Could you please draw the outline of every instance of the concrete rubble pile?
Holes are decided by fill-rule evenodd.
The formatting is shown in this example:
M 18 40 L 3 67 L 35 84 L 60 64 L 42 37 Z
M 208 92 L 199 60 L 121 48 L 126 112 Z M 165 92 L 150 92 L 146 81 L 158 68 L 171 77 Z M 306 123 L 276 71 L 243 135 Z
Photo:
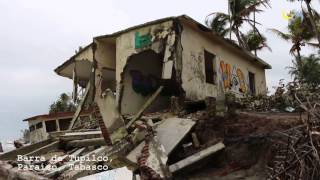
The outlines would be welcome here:
M 145 105 L 136 115 L 125 116 L 110 112 L 108 118 L 122 117 L 123 123 L 119 128 L 111 133 L 109 126 L 104 125 L 102 115 L 98 112 L 94 113 L 100 125 L 98 129 L 76 129 L 51 133 L 49 139 L 28 146 L 24 146 L 12 151 L 0 155 L 0 179 L 83 179 L 185 179 L 201 177 L 216 179 L 250 178 L 259 179 L 268 177 L 266 165 L 272 158 L 268 155 L 273 144 L 268 140 L 276 138 L 280 140 L 278 133 L 296 126 L 300 126 L 299 115 L 294 114 L 242 112 L 234 114 L 220 111 L 222 105 L 216 102 L 214 98 L 207 99 L 203 102 L 206 106 L 199 106 L 200 102 L 183 101 L 185 103 L 176 103 L 177 98 L 173 97 L 169 109 L 152 113 L 144 113 Z
M 194 129 L 197 122 L 197 118 L 187 118 L 190 113 L 180 111 L 179 114 L 185 114 L 184 117 L 179 117 L 174 113 L 167 110 L 160 112 L 143 114 L 143 109 L 139 114 L 131 117 L 120 117 L 124 119 L 123 130 L 108 134 L 108 129 L 102 127 L 97 129 L 85 130 L 72 130 L 56 133 L 51 133 L 48 140 L 22 147 L 4 154 L 0 155 L 0 159 L 3 161 L 1 165 L 1 177 L 12 177 L 19 172 L 28 174 L 28 176 L 21 177 L 21 179 L 33 179 L 38 176 L 44 179 L 89 179 L 97 176 L 102 177 L 115 177 L 123 173 L 127 175 L 127 179 L 171 179 L 176 172 L 182 171 L 187 167 L 191 166 L 195 163 L 207 158 L 219 151 L 224 149 L 225 145 L 220 141 L 214 144 L 206 145 L 200 143 Z M 177 160 L 173 161 L 170 158 L 174 156 L 174 151 L 181 148 L 186 150 L 191 149 L 193 153 L 186 154 Z M 31 159 L 34 157 L 41 157 L 41 159 Z M 91 167 L 102 167 L 99 169 L 94 169 Z M 82 167 L 86 167 L 89 169 L 78 169 Z M 97 158 L 98 157 L 105 157 L 102 160 Z M 114 113 L 113 115 L 117 116 L 120 114 Z
M 282 78 L 282 80 L 280 80 L 278 86 L 274 87 L 275 88 L 275 92 L 273 94 L 269 95 L 250 96 L 246 96 L 241 98 L 235 98 L 233 94 L 227 94 L 227 96 L 230 100 L 231 103 L 236 104 L 237 109 L 238 108 L 245 109 L 251 111 L 257 111 L 264 112 L 268 111 L 275 112 L 301 112 L 305 111 L 304 109 L 300 108 L 300 104 L 297 102 L 295 96 L 294 98 L 294 93 L 296 93 L 300 87 L 299 88 L 298 83 L 294 82 L 290 82 L 286 84 L 284 83 Z M 319 92 L 316 93 L 319 94 Z
M 228 96 L 225 102 L 220 102 L 213 98 L 207 98 L 203 101 L 195 101 L 183 100 L 172 96 L 170 105 L 167 109 L 151 113 L 145 112 L 159 93 L 158 91 L 154 92 L 135 115 L 123 115 L 118 112 L 113 94 L 107 91 L 104 94 L 104 101 L 93 104 L 95 120 L 100 126 L 95 129 L 80 129 L 76 126 L 70 125 L 70 130 L 50 133 L 50 139 L 27 146 L 24 146 L 0 155 L 0 179 L 91 179 L 140 179 L 144 180 L 173 179 L 187 179 L 191 177 L 208 177 L 212 179 L 221 179 L 248 178 L 259 179 L 268 177 L 266 165 L 272 159 L 270 156 L 272 144 L 269 140 L 281 140 L 278 133 L 291 128 L 301 126 L 301 119 L 297 113 L 239 112 Z M 100 113 L 101 107 L 108 110 Z M 72 123 L 77 125 L 77 120 Z M 276 167 L 278 173 L 282 173 Z M 312 153 L 311 149 L 307 152 Z

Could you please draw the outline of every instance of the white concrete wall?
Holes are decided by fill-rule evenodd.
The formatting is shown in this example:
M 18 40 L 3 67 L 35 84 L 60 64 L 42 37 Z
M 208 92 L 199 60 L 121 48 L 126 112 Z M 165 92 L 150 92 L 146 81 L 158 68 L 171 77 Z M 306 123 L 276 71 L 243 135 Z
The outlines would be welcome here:
M 182 54 L 182 88 L 185 90 L 187 98 L 193 100 L 201 100 L 208 96 L 215 97 L 228 91 L 230 91 L 240 96 L 249 93 L 249 88 L 248 73 L 249 71 L 255 74 L 255 84 L 256 94 L 266 94 L 266 89 L 265 72 L 262 66 L 254 62 L 246 57 L 235 48 L 231 46 L 223 44 L 213 37 L 206 34 L 197 28 L 193 27 L 188 24 L 183 23 L 183 30 L 181 36 L 181 41 L 183 49 Z M 155 25 L 152 25 L 129 31 L 121 35 L 116 38 L 116 70 L 117 92 L 117 102 L 122 94 L 119 94 L 121 85 L 125 88 L 129 85 L 131 80 L 125 75 L 123 75 L 124 68 L 126 67 L 128 60 L 131 56 L 152 48 L 152 46 L 150 47 L 139 49 L 135 49 L 135 33 L 139 32 L 140 35 L 151 34 L 152 36 L 152 42 L 154 45 L 156 37 L 155 32 L 159 33 L 159 30 L 165 30 L 164 33 L 169 32 L 172 28 L 172 21 L 169 21 Z M 137 109 L 146 98 L 135 95 L 132 89 L 124 89 L 123 93 L 121 109 L 127 111 L 121 113 L 132 113 L 137 111 Z M 204 50 L 212 53 L 216 55 L 216 58 L 214 66 L 215 72 L 216 70 L 215 84 L 206 83 L 205 73 Z M 224 74 L 220 65 L 222 62 L 231 67 L 230 73 L 226 76 Z M 146 63 L 140 64 L 136 64 L 137 68 L 142 69 L 137 66 L 146 66 L 146 72 L 155 71 L 153 65 Z M 229 82 L 225 83 L 226 80 L 222 77 L 230 77 Z M 238 82 L 236 86 L 235 83 L 231 84 L 231 80 Z M 121 82 L 123 76 L 125 77 L 123 82 Z
M 95 57 L 98 63 L 98 66 L 114 69 L 116 68 L 116 45 L 108 42 L 99 41 L 95 41 L 97 48 L 95 53 Z
M 135 32 L 139 32 L 140 35 L 144 35 L 150 33 L 154 38 L 156 35 L 157 31 L 162 30 L 167 30 L 172 28 L 172 21 L 168 21 L 162 23 L 141 28 L 133 30 L 130 31 L 120 35 L 116 40 L 116 73 L 117 71 L 116 78 L 117 82 L 120 82 L 121 78 L 121 74 L 126 64 L 128 59 L 131 55 L 136 54 L 142 50 L 140 49 L 135 49 Z
M 121 113 L 127 114 L 131 114 L 137 112 L 142 105 L 149 97 L 149 96 L 144 97 L 136 93 L 132 90 L 131 83 L 131 77 L 127 75 L 123 75 L 124 70 L 127 64 L 129 58 L 133 55 L 135 55 L 147 50 L 153 49 L 157 53 L 158 48 L 153 46 L 159 42 L 159 37 L 164 39 L 172 28 L 172 21 L 169 21 L 158 24 L 144 27 L 138 29 L 132 30 L 120 35 L 116 40 L 116 67 L 117 95 L 117 102 L 119 102 L 120 92 L 121 83 L 124 87 L 121 107 Z M 141 61 L 134 63 L 130 69 L 135 68 L 139 70 L 145 69 L 143 73 L 156 74 L 161 77 L 162 69 L 162 63 L 154 64 L 146 58 L 144 62 Z M 152 37 L 152 43 L 151 47 L 135 49 L 135 36 L 136 32 L 142 35 L 150 34 Z M 163 99 L 159 98 L 154 103 L 159 103 L 153 106 L 154 107 L 162 107 L 163 103 Z M 125 77 L 123 82 L 121 82 L 122 76 Z M 152 107 L 148 110 L 152 111 Z
M 98 41 L 96 40 L 95 42 L 97 46 L 97 48 L 95 53 L 95 57 L 97 61 L 98 67 L 99 68 L 105 68 L 115 70 L 116 66 L 116 48 L 115 43 L 102 41 Z M 93 61 L 93 53 L 92 46 L 90 46 L 84 50 L 76 55 L 74 58 L 76 62 L 77 71 L 77 75 L 80 80 L 88 80 L 90 75 L 91 69 L 91 64 Z M 72 78 L 74 66 L 74 62 L 64 68 L 61 72 L 61 74 L 67 77 Z M 113 75 L 113 79 L 115 80 L 115 78 Z
M 39 120 L 33 120 L 28 122 L 29 126 L 29 127 L 33 125 L 34 125 L 34 126 L 40 122 L 42 123 L 42 128 L 36 129 L 34 131 L 30 132 L 30 143 L 34 143 L 42 141 L 47 139 L 48 135 L 47 131 L 46 133 L 45 124 L 44 125 L 43 121 Z
M 115 69 L 116 59 L 116 48 L 115 43 L 107 42 L 100 40 L 95 40 L 96 46 L 96 48 L 95 57 L 98 63 L 101 67 L 107 67 L 105 68 Z M 77 61 L 88 61 L 93 62 L 93 53 L 92 46 L 89 47 L 78 54 L 73 58 Z
M 92 46 L 88 47 L 88 48 L 84 50 L 76 56 L 75 57 L 74 59 L 77 61 L 87 60 L 92 62 L 93 61 L 93 57 Z
M 245 84 L 248 93 L 249 88 L 248 83 L 248 73 L 249 71 L 255 74 L 256 94 L 265 94 L 266 92 L 265 70 L 260 66 L 245 58 L 241 54 L 230 47 L 221 44 L 210 36 L 204 34 L 199 30 L 186 24 L 183 24 L 183 30 L 181 39 L 183 48 L 182 61 L 183 62 L 182 69 L 182 86 L 186 93 L 187 98 L 194 100 L 199 100 L 203 99 L 207 96 L 211 96 L 215 97 L 219 94 L 224 92 L 231 91 L 240 96 L 245 94 L 239 91 L 240 86 L 240 82 Z M 205 78 L 205 73 L 204 50 L 206 50 L 216 55 L 216 60 L 214 66 L 217 76 L 215 85 L 206 83 Z M 224 62 L 224 64 L 230 64 L 231 67 L 231 80 L 233 76 L 239 82 L 237 86 L 232 86 L 229 88 L 224 87 L 223 73 L 220 67 L 220 62 Z M 237 75 L 237 69 L 240 69 L 243 73 L 243 82 Z M 232 72 L 233 68 L 235 68 L 235 72 Z

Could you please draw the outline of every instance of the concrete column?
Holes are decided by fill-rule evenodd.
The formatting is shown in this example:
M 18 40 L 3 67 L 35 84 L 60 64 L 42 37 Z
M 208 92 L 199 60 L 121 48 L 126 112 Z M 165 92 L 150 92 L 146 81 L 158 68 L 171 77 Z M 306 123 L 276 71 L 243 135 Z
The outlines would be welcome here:
M 43 130 L 46 134 L 47 131 L 45 123 L 45 121 L 42 121 Z
M 45 123 L 45 121 L 42 121 L 42 126 L 43 126 L 41 130 L 41 134 L 42 140 L 44 140 L 48 138 L 48 135 Z
M 55 121 L 56 123 L 57 131 L 60 131 L 59 120 L 57 118 Z

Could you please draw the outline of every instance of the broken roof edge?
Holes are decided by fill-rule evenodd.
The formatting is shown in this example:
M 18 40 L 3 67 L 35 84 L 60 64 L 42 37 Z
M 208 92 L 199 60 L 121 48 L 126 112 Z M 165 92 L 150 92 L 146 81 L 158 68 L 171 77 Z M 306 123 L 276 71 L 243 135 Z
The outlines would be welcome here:
M 238 50 L 245 56 L 246 56 L 254 61 L 252 62 L 257 62 L 262 65 L 263 69 L 270 69 L 273 67 L 272 66 L 257 56 L 256 56 L 250 52 L 236 44 L 225 38 L 220 36 L 215 33 L 210 29 L 204 25 L 197 21 L 187 15 L 183 14 L 184 15 L 177 16 L 173 16 L 159 19 L 141 24 L 127 28 L 123 30 L 118 31 L 111 34 L 102 35 L 94 37 L 92 41 L 106 38 L 110 38 L 118 36 L 129 31 L 144 27 L 172 20 L 181 20 L 182 18 L 190 22 L 195 24 L 203 31 L 210 32 L 211 35 L 221 41 L 225 43 L 225 44 L 237 49 Z M 70 58 L 54 70 L 58 75 L 63 76 L 60 72 L 65 66 L 67 66 L 75 61 L 75 57 L 85 50 L 92 46 L 94 42 L 92 42 Z
M 233 46 L 231 47 L 236 48 L 241 51 L 242 54 L 246 56 L 253 60 L 253 62 L 257 62 L 262 65 L 264 69 L 272 69 L 272 66 L 260 58 L 261 57 L 256 56 L 247 50 L 234 43 L 227 39 L 218 35 L 215 33 L 210 29 L 204 25 L 190 17 L 190 16 L 183 14 L 183 15 L 167 17 L 148 22 L 138 25 L 110 34 L 103 35 L 94 37 L 93 39 L 100 39 L 114 37 L 130 31 L 133 30 L 147 26 L 156 24 L 172 20 L 179 20 L 182 18 L 197 25 L 202 31 L 210 32 L 214 37 L 221 41 L 222 41 L 228 45 Z
M 61 112 L 51 113 L 39 115 L 34 116 L 21 120 L 24 121 L 28 121 L 37 120 L 37 118 L 52 118 L 65 117 L 74 116 L 72 115 L 76 112 L 70 111 L 66 112 Z M 83 110 L 85 111 L 81 112 L 81 115 L 84 115 L 89 114 L 93 112 L 93 110 L 94 109 L 90 108 L 87 110 Z
M 256 56 L 247 50 L 241 47 L 230 40 L 218 35 L 210 29 L 204 25 L 190 17 L 186 15 L 182 15 L 175 18 L 179 19 L 184 18 L 184 19 L 197 25 L 200 29 L 201 30 L 207 32 L 211 32 L 209 33 L 215 37 L 213 38 L 215 38 L 225 43 L 225 44 L 237 49 L 246 56 L 250 58 L 254 61 L 256 61 L 263 66 L 264 69 L 272 69 L 272 66 L 268 63 L 261 59 L 260 57 Z
M 151 21 L 141 24 L 127 28 L 123 30 L 118 31 L 111 34 L 102 35 L 94 37 L 93 39 L 100 39 L 114 37 L 130 31 L 133 30 L 148 26 L 153 25 L 164 22 L 177 19 L 177 17 L 181 17 L 179 16 L 170 16 L 172 17 L 168 17 L 155 20 Z
M 56 68 L 55 67 L 54 72 L 61 76 L 64 76 L 60 73 L 63 69 L 63 68 L 71 64 L 75 61 L 75 57 L 79 55 L 79 54 L 83 52 L 89 48 L 93 45 L 93 42 L 91 42 L 91 43 L 80 50 L 78 51 L 80 52 L 78 52 L 72 56 L 66 61 L 64 62 Z

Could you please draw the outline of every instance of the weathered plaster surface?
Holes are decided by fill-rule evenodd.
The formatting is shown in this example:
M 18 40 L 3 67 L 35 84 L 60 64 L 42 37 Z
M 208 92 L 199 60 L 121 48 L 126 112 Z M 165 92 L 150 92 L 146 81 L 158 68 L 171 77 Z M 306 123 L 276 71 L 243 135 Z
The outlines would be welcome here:
M 76 65 L 76 70 L 77 76 L 79 80 L 87 81 L 89 79 L 91 70 L 91 65 L 93 61 L 93 45 L 92 45 L 87 48 L 83 50 L 74 57 L 73 57 L 76 63 L 72 63 L 67 66 L 62 70 L 61 69 L 61 74 L 70 78 L 72 78 L 74 68 Z M 101 41 L 95 40 L 96 47 L 95 56 L 96 61 L 99 68 L 105 68 L 111 70 L 115 70 L 116 66 L 116 48 L 115 44 L 111 42 Z
M 33 125 L 34 125 L 34 126 L 40 122 L 43 123 L 42 126 L 42 128 L 36 129 L 34 131 L 30 132 L 30 142 L 33 143 L 39 142 L 47 139 L 48 135 L 48 134 L 45 129 L 45 126 L 43 122 L 39 120 L 35 120 L 33 121 L 29 121 L 29 127 Z
M 186 97 L 192 100 L 199 100 L 203 99 L 207 96 L 211 96 L 216 97 L 220 91 L 226 92 L 227 91 L 231 91 L 241 96 L 241 95 L 245 94 L 239 91 L 239 85 L 228 89 L 224 87 L 222 73 L 220 67 L 220 62 L 222 61 L 226 64 L 231 64 L 231 70 L 235 67 L 240 69 L 243 73 L 247 89 L 249 89 L 248 84 L 248 71 L 249 71 L 255 74 L 256 91 L 257 94 L 262 94 L 266 93 L 265 71 L 262 67 L 249 61 L 239 53 L 229 47 L 223 45 L 211 37 L 204 34 L 198 29 L 193 28 L 186 24 L 183 24 L 183 29 L 181 37 L 182 47 L 183 45 L 182 60 L 182 86 L 186 93 Z M 206 83 L 205 76 L 204 49 L 205 50 L 216 55 L 216 60 L 214 66 L 216 73 L 216 80 L 215 85 Z M 234 75 L 237 75 L 236 71 Z
M 74 58 L 76 61 L 87 60 L 92 62 L 93 61 L 93 57 L 92 46 L 89 47 L 81 52 L 82 53 L 77 54 Z
M 168 34 L 171 30 L 172 26 L 172 21 L 169 21 L 155 25 L 149 26 L 134 30 L 128 32 L 120 35 L 116 40 L 116 50 L 117 48 L 116 55 L 117 62 L 116 67 L 116 73 L 117 71 L 116 78 L 117 82 L 121 82 L 121 74 L 126 64 L 128 59 L 131 55 L 136 54 L 146 49 L 135 49 L 135 33 L 138 32 L 142 35 L 148 34 L 150 33 L 152 37 L 152 43 L 155 44 L 158 39 L 162 38 L 164 39 Z M 148 49 L 152 48 L 154 50 L 158 53 L 158 48 L 160 45 L 156 47 L 155 48 L 153 44 L 151 47 L 147 48 Z
M 95 54 L 95 58 L 99 66 L 107 68 L 114 69 L 116 68 L 116 45 L 108 42 L 99 41 L 95 40 L 95 41 L 97 48 Z
M 124 70 L 131 56 L 132 56 L 147 50 L 152 50 L 156 53 L 163 53 L 167 42 L 166 39 L 168 35 L 172 33 L 172 29 L 173 21 L 168 21 L 155 25 L 153 25 L 130 31 L 120 35 L 116 40 L 116 70 L 117 92 L 117 100 L 120 104 L 119 105 L 121 108 L 121 113 L 133 113 L 138 111 L 138 109 L 143 103 L 147 97 L 144 97 L 133 92 L 130 88 L 131 88 L 130 79 L 125 75 Z M 137 68 L 144 71 L 154 74 L 158 77 L 158 71 L 160 71 L 160 77 L 162 74 L 162 64 L 156 65 L 159 67 L 153 67 L 156 66 L 147 62 L 144 64 L 140 64 Z M 149 46 L 137 49 L 135 45 L 136 41 L 136 35 L 138 34 L 141 36 L 147 35 L 151 35 L 151 42 Z M 122 95 L 129 97 L 136 97 L 133 99 L 128 99 L 121 97 Z M 166 77 L 169 77 L 168 73 L 171 73 L 166 71 Z M 134 96 L 126 96 L 128 94 L 136 95 Z M 157 72 L 149 72 L 154 70 Z M 168 42 L 171 43 L 170 39 Z M 120 103 L 123 102 L 123 104 Z
M 126 130 L 124 128 L 124 123 L 123 119 L 122 119 L 117 107 L 115 97 L 113 93 L 110 89 L 108 89 L 102 93 L 102 98 L 97 99 L 97 103 L 99 107 L 100 110 L 104 110 L 102 111 L 100 111 L 102 117 L 105 125 L 106 125 L 107 128 L 109 133 L 112 134 L 118 130 L 121 129 L 122 132 L 126 132 Z M 118 139 L 112 139 L 112 136 L 111 139 L 112 143 L 113 143 Z
M 116 47 L 114 43 L 100 40 L 94 40 L 95 46 L 96 44 L 95 58 L 99 66 L 112 69 L 115 69 L 116 63 Z M 77 54 L 74 58 L 77 61 L 84 61 L 84 60 L 88 61 L 93 62 L 93 45 L 91 45 L 91 46 Z

